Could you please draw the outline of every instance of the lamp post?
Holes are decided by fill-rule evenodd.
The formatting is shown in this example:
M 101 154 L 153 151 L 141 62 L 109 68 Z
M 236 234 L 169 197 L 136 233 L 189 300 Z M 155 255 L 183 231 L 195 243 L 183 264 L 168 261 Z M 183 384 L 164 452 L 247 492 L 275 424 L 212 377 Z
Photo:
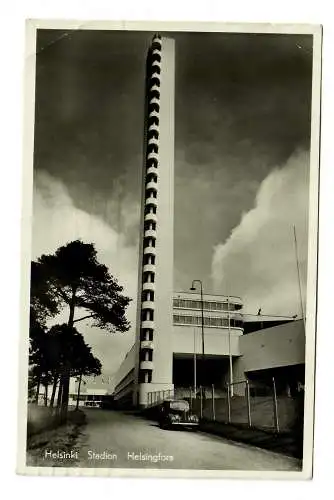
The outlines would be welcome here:
M 195 283 L 198 283 L 200 286 L 201 306 L 201 323 L 202 343 L 202 358 L 201 377 L 200 383 L 203 391 L 204 379 L 204 361 L 205 357 L 204 338 L 204 316 L 203 295 L 203 285 L 201 280 L 197 279 L 196 279 L 192 281 L 192 285 L 190 288 L 191 291 L 196 291 Z
M 229 387 L 230 395 L 232 398 L 234 393 L 233 388 L 233 366 L 231 348 L 231 338 L 230 317 L 230 304 L 229 295 L 227 298 L 228 319 L 228 334 L 229 354 L 229 373 L 230 383 Z

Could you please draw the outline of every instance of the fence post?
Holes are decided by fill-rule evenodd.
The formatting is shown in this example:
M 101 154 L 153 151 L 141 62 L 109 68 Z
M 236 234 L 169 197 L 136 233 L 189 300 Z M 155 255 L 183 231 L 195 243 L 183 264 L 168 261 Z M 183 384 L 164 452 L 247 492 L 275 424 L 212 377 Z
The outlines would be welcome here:
M 228 412 L 228 422 L 230 425 L 231 421 L 231 409 L 230 392 L 230 384 L 228 383 L 226 384 L 227 388 L 227 396 Z
M 276 431 L 279 433 L 279 423 L 278 410 L 277 395 L 275 379 L 273 376 L 272 380 L 273 384 L 273 394 L 274 412 L 274 419 Z
M 202 386 L 200 386 L 200 417 L 202 420 L 203 416 L 203 395 Z
M 216 420 L 215 411 L 215 399 L 214 384 L 212 384 L 212 417 L 214 421 Z
M 248 423 L 249 427 L 251 427 L 252 426 L 251 419 L 250 399 L 250 393 L 249 382 L 250 381 L 246 380 L 246 395 L 247 405 Z

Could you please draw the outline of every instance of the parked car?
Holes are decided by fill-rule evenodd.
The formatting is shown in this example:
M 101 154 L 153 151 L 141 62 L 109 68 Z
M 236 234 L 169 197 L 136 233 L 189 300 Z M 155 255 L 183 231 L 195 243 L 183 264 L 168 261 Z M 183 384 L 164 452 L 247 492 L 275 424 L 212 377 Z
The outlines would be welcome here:
M 165 429 L 177 428 L 178 427 L 191 428 L 194 430 L 198 428 L 199 424 L 199 417 L 190 411 L 189 403 L 185 400 L 164 400 L 159 409 L 159 422 L 160 428 Z

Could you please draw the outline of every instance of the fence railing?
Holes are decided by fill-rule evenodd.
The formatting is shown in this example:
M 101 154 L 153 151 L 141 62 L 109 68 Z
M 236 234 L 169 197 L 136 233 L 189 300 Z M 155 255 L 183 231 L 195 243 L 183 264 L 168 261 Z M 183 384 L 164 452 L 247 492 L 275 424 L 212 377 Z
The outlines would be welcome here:
M 175 389 L 175 397 L 188 400 L 192 411 L 197 413 L 202 418 L 230 424 L 240 424 L 256 428 L 268 429 L 278 432 L 292 429 L 302 417 L 303 407 L 303 392 L 297 397 L 290 397 L 286 395 L 277 395 L 275 378 L 273 378 L 270 384 L 260 384 L 247 380 L 226 384 L 224 389 L 213 386 L 204 388 L 200 387 L 196 391 L 192 388 Z
M 164 390 L 149 392 L 147 394 L 147 407 L 155 406 L 166 399 L 173 399 L 174 397 L 174 391 L 175 390 L 172 389 L 168 390 Z

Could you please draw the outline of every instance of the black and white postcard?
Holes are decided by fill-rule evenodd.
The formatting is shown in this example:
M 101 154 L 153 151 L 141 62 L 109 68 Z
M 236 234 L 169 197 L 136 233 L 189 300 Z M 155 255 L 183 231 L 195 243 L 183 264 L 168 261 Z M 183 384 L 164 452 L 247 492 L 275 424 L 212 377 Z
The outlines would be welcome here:
M 18 473 L 36 475 L 71 475 L 173 477 L 310 478 L 312 473 L 316 327 L 321 57 L 321 26 L 289 25 L 141 22 L 83 22 L 29 20 L 26 26 L 22 280 Z

